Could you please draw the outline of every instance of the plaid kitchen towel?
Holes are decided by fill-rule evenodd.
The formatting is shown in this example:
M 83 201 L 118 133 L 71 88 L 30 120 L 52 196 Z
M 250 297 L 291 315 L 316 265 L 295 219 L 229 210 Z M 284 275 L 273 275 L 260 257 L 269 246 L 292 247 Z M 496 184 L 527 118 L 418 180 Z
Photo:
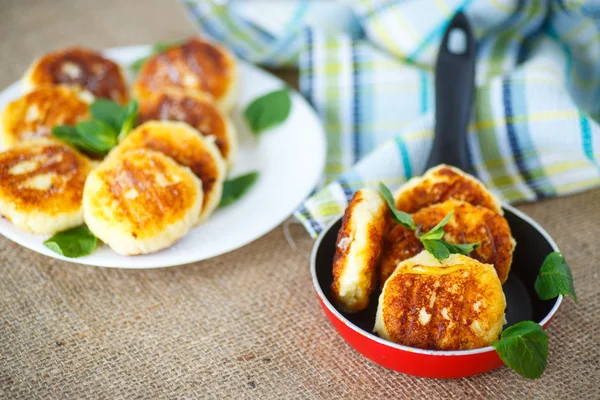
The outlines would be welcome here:
M 299 65 L 301 92 L 314 106 L 325 127 L 328 147 L 323 186 L 294 213 L 314 237 L 341 213 L 356 189 L 382 181 L 393 189 L 424 170 L 433 135 L 434 80 L 432 76 L 439 44 L 448 22 L 457 11 L 462 10 L 469 17 L 477 40 L 478 54 L 474 110 L 468 133 L 469 152 L 478 177 L 501 198 L 509 202 L 528 201 L 576 192 L 600 185 L 600 3 L 590 0 L 405 0 L 308 1 L 245 1 L 190 0 L 182 2 L 203 32 L 233 49 L 237 55 L 252 62 L 271 66 Z

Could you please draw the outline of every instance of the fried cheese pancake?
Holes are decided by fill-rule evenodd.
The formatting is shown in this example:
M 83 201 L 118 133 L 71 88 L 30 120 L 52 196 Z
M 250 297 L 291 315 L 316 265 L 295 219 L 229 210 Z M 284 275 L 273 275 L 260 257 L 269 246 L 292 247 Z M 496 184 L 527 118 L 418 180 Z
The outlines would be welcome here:
M 91 161 L 71 148 L 58 142 L 47 140 L 39 140 L 20 144 L 0 153 L 0 214 L 10 220 L 20 229 L 40 234 L 51 234 L 83 224 L 82 203 L 82 195 L 86 178 L 93 166 Z
M 54 85 L 63 85 L 76 88 L 91 93 L 94 97 L 111 99 L 121 104 L 125 104 L 128 100 L 128 91 L 121 68 L 114 62 L 104 57 L 96 51 L 80 47 L 70 47 L 45 54 L 34 62 L 29 68 L 24 77 L 23 82 L 26 91 L 43 86 Z
M 211 95 L 222 110 L 226 112 L 230 111 L 234 103 L 237 92 L 237 67 L 235 58 L 228 50 L 221 46 L 203 40 L 199 38 L 191 38 L 184 43 L 153 56 L 144 63 L 138 76 L 133 88 L 134 95 L 140 99 L 146 98 L 153 92 L 159 91 L 165 88 L 174 88 L 196 93 L 202 92 Z
M 152 120 L 168 120 L 186 122 L 205 136 L 214 136 L 217 147 L 229 166 L 233 164 L 237 146 L 237 135 L 234 127 L 230 120 L 216 107 L 210 96 L 203 94 L 186 93 L 182 91 L 171 89 L 152 94 L 141 103 L 138 120 L 139 124 Z
M 386 232 L 388 216 L 388 206 L 375 189 L 362 189 L 356 192 L 345 211 L 341 227 L 338 233 L 336 245 L 336 251 L 333 264 L 333 282 L 331 286 L 331 294 L 337 305 L 345 312 L 358 312 L 367 307 L 370 295 L 376 284 L 377 276 L 377 267 L 379 263 L 383 242 L 383 236 Z
M 82 120 L 89 119 L 89 105 L 78 96 L 77 92 L 63 86 L 42 86 L 9 103 L 3 111 L 1 119 L 2 125 L 1 137 L 3 148 L 9 148 L 18 143 L 43 138 L 52 137 L 51 129 L 56 125 L 74 125 Z
M 122 153 L 120 157 L 109 157 L 91 172 L 85 184 L 83 199 L 84 220 L 92 233 L 118 253 L 124 255 L 134 255 L 151 253 L 168 247 L 187 234 L 197 220 L 201 208 L 203 195 L 200 181 L 187 167 L 183 167 L 162 153 L 146 149 L 138 149 Z
M 119 157 L 130 150 L 142 148 L 158 151 L 168 156 L 178 163 L 189 168 L 201 180 L 203 192 L 203 204 L 199 215 L 198 222 L 205 220 L 218 206 L 221 198 L 226 172 L 226 165 L 212 138 L 205 138 L 196 130 L 184 122 L 160 121 L 149 121 L 136 128 L 110 153 L 110 157 Z
M 380 337 L 406 346 L 434 350 L 463 350 L 479 348 L 487 346 L 497 339 L 505 322 L 504 316 L 506 303 L 501 284 L 493 267 L 463 255 L 453 254 L 445 260 L 440 261 L 424 250 L 416 256 L 402 262 L 386 283 L 379 299 L 374 330 Z
M 409 213 L 413 213 L 425 207 L 451 199 L 461 200 L 477 206 L 485 207 L 502 216 L 503 212 L 499 200 L 490 192 L 485 187 L 478 179 L 454 167 L 442 164 L 426 171 L 422 176 L 412 178 L 401 187 L 394 195 L 397 209 Z
M 501 282 L 505 282 L 510 270 L 515 243 L 508 223 L 504 217 L 486 208 L 472 205 L 466 202 L 451 199 L 442 203 L 423 208 L 412 215 L 416 226 L 420 226 L 423 233 L 427 232 L 443 220 L 446 215 L 453 211 L 453 216 L 444 228 L 445 232 L 444 240 L 452 244 L 480 243 L 480 247 L 476 248 L 470 253 L 471 257 L 481 262 L 493 265 Z M 422 244 L 412 231 L 400 225 L 396 224 L 385 236 L 383 253 L 380 269 L 380 285 L 382 286 L 395 269 L 399 263 L 416 255 L 424 249 Z

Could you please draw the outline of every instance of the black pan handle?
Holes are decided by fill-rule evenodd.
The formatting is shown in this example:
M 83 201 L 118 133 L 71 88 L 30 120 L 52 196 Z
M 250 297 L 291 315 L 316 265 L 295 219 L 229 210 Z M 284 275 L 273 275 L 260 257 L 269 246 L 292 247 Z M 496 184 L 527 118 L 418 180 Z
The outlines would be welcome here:
M 469 161 L 466 133 L 470 115 L 473 95 L 476 53 L 476 44 L 468 20 L 462 12 L 458 12 L 449 24 L 442 40 L 436 64 L 435 77 L 435 135 L 427 166 L 429 168 L 443 163 L 457 167 L 466 172 L 473 172 L 472 167 Z

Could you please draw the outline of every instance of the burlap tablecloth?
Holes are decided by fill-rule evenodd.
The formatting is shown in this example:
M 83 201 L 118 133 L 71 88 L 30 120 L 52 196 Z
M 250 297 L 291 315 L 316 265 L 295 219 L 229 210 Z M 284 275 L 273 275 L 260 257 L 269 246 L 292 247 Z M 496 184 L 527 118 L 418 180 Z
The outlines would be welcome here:
M 326 319 L 314 295 L 309 269 L 309 255 L 313 242 L 298 224 L 289 228 L 298 248 L 289 247 L 281 226 L 260 239 L 232 253 L 191 265 L 157 270 L 135 271 L 88 267 L 58 261 L 36 254 L 0 237 L 0 396 L 4 398 L 85 398 L 102 399 L 125 398 L 431 398 L 505 398 L 600 399 L 600 266 L 600 189 L 585 193 L 518 207 L 539 221 L 554 237 L 572 267 L 580 305 L 566 299 L 549 329 L 550 349 L 548 368 L 541 379 L 526 381 L 505 367 L 481 376 L 456 380 L 429 380 L 406 376 L 375 365 L 350 348 L 337 334 Z M 0 84 L 1 88 L 18 79 L 33 58 L 45 51 L 71 44 L 82 44 L 99 48 L 177 39 L 195 32 L 175 1 L 136 1 L 0 0 Z

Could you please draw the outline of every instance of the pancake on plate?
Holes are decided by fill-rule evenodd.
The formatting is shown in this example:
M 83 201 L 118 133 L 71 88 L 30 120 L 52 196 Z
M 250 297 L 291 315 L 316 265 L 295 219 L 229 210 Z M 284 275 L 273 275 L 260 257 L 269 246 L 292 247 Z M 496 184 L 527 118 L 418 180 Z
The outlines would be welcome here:
M 93 168 L 91 161 L 71 148 L 56 141 L 39 139 L 41 140 L 22 143 L 0 153 L 0 214 L 15 224 L 19 229 L 40 234 L 51 234 L 83 224 L 82 205 L 82 194 L 87 175 Z
M 445 234 L 443 239 L 452 244 L 480 243 L 480 247 L 476 248 L 470 253 L 471 257 L 484 263 L 493 265 L 501 282 L 505 282 L 510 270 L 515 243 L 508 223 L 503 216 L 495 213 L 487 208 L 476 206 L 466 202 L 451 199 L 439 204 L 426 207 L 412 214 L 415 225 L 421 228 L 422 232 L 427 232 L 443 220 L 446 215 L 453 211 L 453 215 L 449 222 L 444 226 Z M 396 223 L 385 236 L 383 253 L 380 270 L 380 284 L 382 287 L 399 263 L 420 253 L 424 248 L 414 232 Z
M 500 202 L 478 179 L 454 167 L 442 164 L 426 171 L 422 176 L 412 178 L 402 186 L 394 195 L 397 209 L 409 213 L 413 213 L 425 207 L 451 199 L 461 200 L 477 206 L 481 206 L 489 209 L 498 214 L 503 214 Z
M 376 284 L 377 276 L 377 269 L 382 251 L 383 237 L 386 231 L 388 218 L 388 208 L 378 191 L 371 189 L 362 189 L 357 191 L 345 210 L 341 228 L 338 233 L 336 245 L 336 251 L 333 264 L 333 282 L 331 286 L 331 294 L 335 303 L 345 312 L 358 312 L 367 307 L 370 295 Z
M 3 148 L 9 148 L 18 143 L 43 138 L 52 137 L 51 129 L 56 125 L 75 125 L 78 121 L 89 119 L 89 105 L 78 96 L 77 92 L 63 86 L 42 86 L 9 103 L 2 112 L 2 125 L 1 136 Z
M 83 94 L 90 94 L 94 97 L 111 99 L 121 104 L 125 104 L 128 100 L 128 91 L 121 68 L 114 62 L 104 57 L 96 51 L 80 47 L 70 47 L 64 49 L 48 53 L 39 58 L 30 66 L 23 79 L 24 90 L 28 91 L 42 86 L 62 84 L 82 90 Z
M 134 255 L 151 253 L 168 247 L 187 234 L 197 220 L 201 208 L 203 195 L 200 181 L 187 167 L 183 167 L 162 153 L 146 149 L 138 149 L 122 153 L 120 157 L 109 157 L 91 172 L 85 184 L 83 199 L 84 220 L 92 233 L 118 253 L 124 255 Z
M 169 120 L 186 122 L 205 136 L 214 136 L 216 145 L 229 166 L 233 164 L 237 146 L 237 135 L 234 127 L 230 120 L 216 107 L 211 97 L 202 93 L 186 93 L 182 91 L 171 89 L 152 94 L 141 103 L 139 113 L 138 122 L 142 123 L 152 120 Z
M 199 214 L 198 222 L 205 220 L 216 208 L 220 201 L 226 173 L 225 163 L 217 147 L 214 143 L 214 139 L 202 136 L 199 132 L 184 122 L 160 121 L 148 121 L 135 129 L 108 155 L 112 157 L 120 157 L 130 150 L 142 148 L 158 151 L 168 156 L 178 163 L 189 168 L 201 181 L 204 195 L 202 208 Z
M 393 342 L 412 347 L 434 350 L 468 350 L 487 346 L 497 339 L 505 322 L 504 316 L 506 303 L 501 284 L 493 267 L 463 255 L 452 254 L 446 260 L 440 261 L 424 250 L 416 256 L 402 262 L 387 281 L 379 298 L 374 330 L 380 337 Z
M 196 93 L 203 92 L 211 95 L 222 110 L 226 112 L 230 111 L 236 99 L 238 82 L 236 61 L 234 57 L 228 50 L 221 46 L 198 38 L 190 38 L 186 42 L 155 55 L 150 58 L 143 64 L 133 88 L 134 95 L 140 99 L 148 97 L 151 93 L 167 88 L 174 88 Z

